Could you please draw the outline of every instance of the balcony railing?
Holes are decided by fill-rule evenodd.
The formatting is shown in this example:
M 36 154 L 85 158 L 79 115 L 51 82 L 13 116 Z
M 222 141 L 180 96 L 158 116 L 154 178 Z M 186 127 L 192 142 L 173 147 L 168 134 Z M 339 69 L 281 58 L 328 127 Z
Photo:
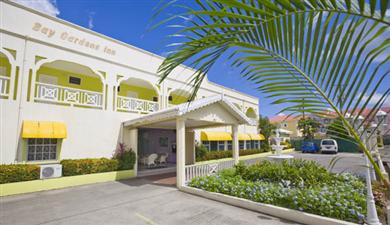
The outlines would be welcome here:
M 83 106 L 97 108 L 102 108 L 103 104 L 103 97 L 102 93 L 84 90 L 55 85 L 43 83 L 36 83 L 35 100 L 44 102 L 48 102 L 64 104 L 68 104 L 72 106 Z
M 133 98 L 129 97 L 117 96 L 117 110 L 131 112 L 136 112 L 147 113 L 154 112 L 159 110 L 159 104 L 156 102 L 141 99 Z
M 9 81 L 10 81 L 9 77 L 3 76 L 0 75 L 0 96 L 3 97 L 7 97 L 8 95 L 7 90 L 8 85 L 9 87 Z

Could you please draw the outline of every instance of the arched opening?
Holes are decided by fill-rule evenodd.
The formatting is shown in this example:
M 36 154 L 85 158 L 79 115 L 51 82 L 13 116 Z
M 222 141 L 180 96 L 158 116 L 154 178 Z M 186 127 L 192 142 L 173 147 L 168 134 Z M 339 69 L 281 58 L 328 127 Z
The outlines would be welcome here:
M 10 85 L 11 73 L 11 65 L 6 55 L 0 52 L 0 97 L 3 98 L 7 98 L 9 94 Z
M 248 116 L 248 117 L 253 119 L 257 119 L 257 115 L 255 110 L 253 108 L 249 107 L 246 112 L 246 116 Z
M 159 108 L 159 95 L 157 87 L 153 86 L 150 82 L 142 79 L 136 78 L 129 78 L 129 79 L 121 81 L 118 87 L 117 92 L 117 110 L 121 111 L 136 112 L 146 113 L 151 112 L 157 111 Z
M 176 89 L 172 91 L 171 91 L 168 98 L 170 106 L 171 105 L 176 105 L 184 103 L 189 101 L 190 97 L 191 97 L 191 93 L 188 91 L 181 89 Z
M 102 81 L 103 77 L 89 67 L 68 61 L 56 60 L 56 61 L 45 63 L 37 70 L 36 77 L 36 85 L 35 100 L 61 104 L 69 104 L 73 106 L 91 107 L 102 108 L 103 106 L 103 100 L 104 86 Z

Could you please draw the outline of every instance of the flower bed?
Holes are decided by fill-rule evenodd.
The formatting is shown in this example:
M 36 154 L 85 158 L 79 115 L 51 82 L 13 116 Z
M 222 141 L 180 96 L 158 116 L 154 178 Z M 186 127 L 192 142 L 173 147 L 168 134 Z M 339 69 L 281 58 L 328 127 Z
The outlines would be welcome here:
M 254 201 L 298 210 L 306 212 L 334 218 L 354 222 L 361 222 L 366 211 L 366 204 L 364 183 L 358 178 L 350 174 L 334 174 L 327 172 L 325 168 L 312 161 L 293 160 L 289 163 L 286 161 L 280 164 L 272 163 L 267 161 L 248 167 L 241 164 L 234 169 L 230 169 L 224 170 L 213 176 L 194 178 L 189 184 L 189 186 L 212 192 L 216 192 L 246 199 Z
M 233 153 L 232 150 L 225 150 L 223 151 L 213 151 L 205 152 L 202 156 L 198 156 L 196 159 L 197 162 L 204 161 L 220 159 L 227 158 L 231 158 Z M 256 154 L 267 152 L 267 150 L 263 149 L 244 149 L 246 150 L 241 150 L 239 151 L 239 155 L 242 156 Z

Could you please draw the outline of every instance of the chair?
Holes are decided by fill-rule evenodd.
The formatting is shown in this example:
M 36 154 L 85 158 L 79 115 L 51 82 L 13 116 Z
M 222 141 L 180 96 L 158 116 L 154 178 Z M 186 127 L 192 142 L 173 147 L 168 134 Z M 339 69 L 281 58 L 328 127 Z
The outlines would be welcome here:
M 162 163 L 166 164 L 167 163 L 168 153 L 165 153 L 161 155 L 160 156 L 157 162 L 160 164 L 164 164 Z
M 156 165 L 155 162 L 158 157 L 159 156 L 155 153 L 152 154 L 147 157 L 146 165 L 147 165 L 149 169 L 151 165 L 155 165 L 154 166 Z

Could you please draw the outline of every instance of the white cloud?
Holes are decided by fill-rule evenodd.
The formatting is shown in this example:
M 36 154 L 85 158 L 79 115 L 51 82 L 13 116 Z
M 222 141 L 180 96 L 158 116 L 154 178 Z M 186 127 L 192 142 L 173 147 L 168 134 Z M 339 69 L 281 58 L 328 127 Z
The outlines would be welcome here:
M 375 93 L 372 97 L 369 103 L 369 105 L 373 106 L 374 105 L 382 98 L 383 94 L 381 93 Z M 384 106 L 390 106 L 390 97 L 387 97 L 383 105 Z M 367 101 L 369 97 L 369 95 L 365 94 L 362 99 L 362 101 Z
M 94 27 L 94 18 L 95 12 L 88 12 L 88 27 L 89 29 L 93 29 Z
M 17 3 L 25 6 L 39 11 L 54 17 L 58 16 L 60 13 L 60 12 L 56 4 L 56 0 L 12 0 Z

